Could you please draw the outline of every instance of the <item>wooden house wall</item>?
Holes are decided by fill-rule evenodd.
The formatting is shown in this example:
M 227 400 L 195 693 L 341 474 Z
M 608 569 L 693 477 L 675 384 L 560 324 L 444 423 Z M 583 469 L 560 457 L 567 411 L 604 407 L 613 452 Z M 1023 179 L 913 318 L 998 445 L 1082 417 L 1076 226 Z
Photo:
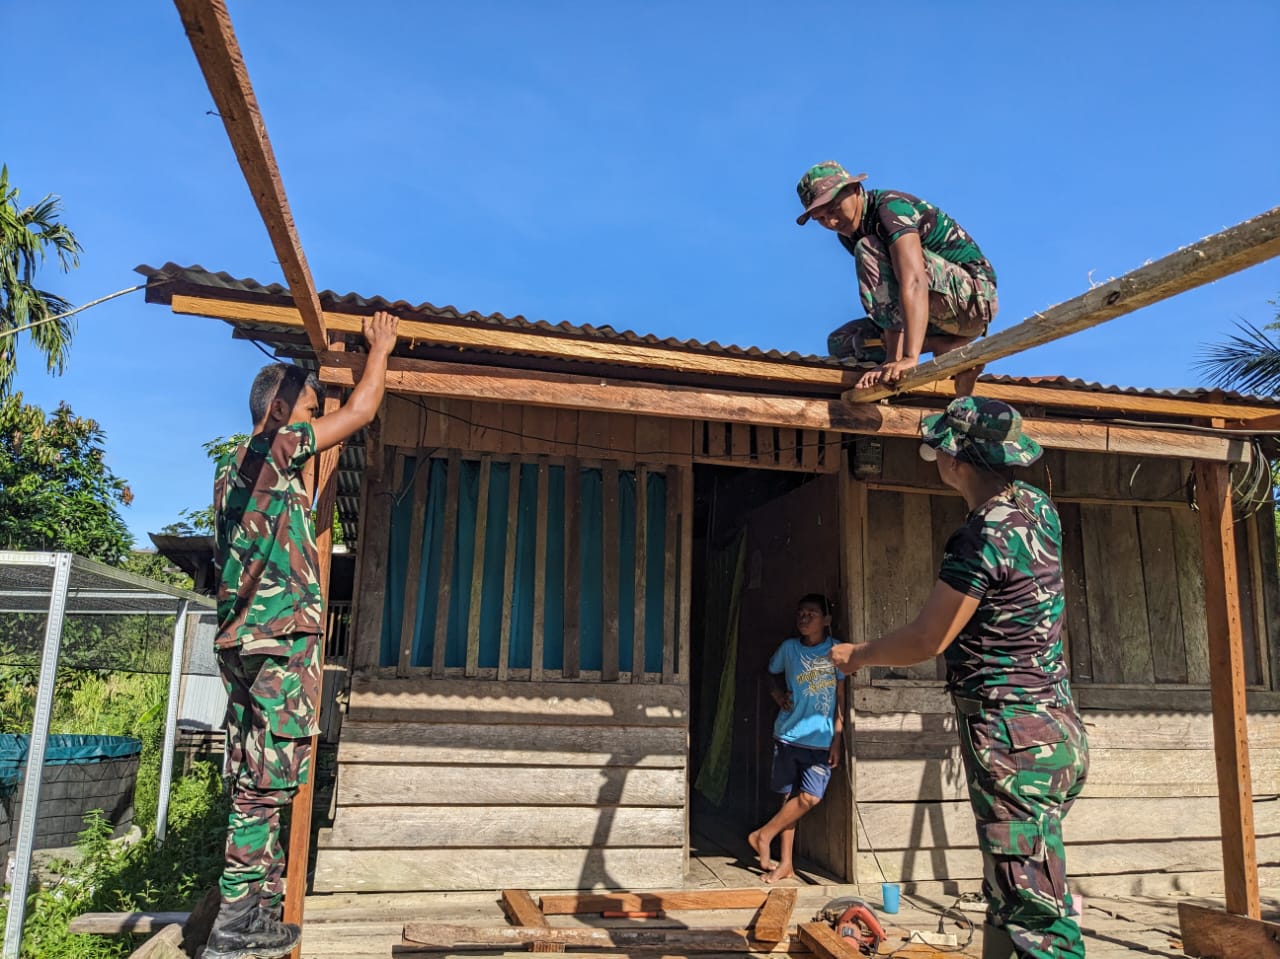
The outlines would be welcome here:
M 1198 522 L 1186 499 L 1189 462 L 1050 453 L 1029 478 L 1053 493 L 1063 517 L 1067 647 L 1073 684 L 1090 735 L 1091 767 L 1087 787 L 1066 821 L 1069 873 L 1077 890 L 1101 894 L 1174 889 L 1209 891 L 1221 884 L 1221 849 L 1208 687 L 1208 650 Z M 855 792 L 866 830 L 858 829 L 857 880 L 878 881 L 880 866 L 892 881 L 980 880 L 981 866 L 949 702 L 940 685 L 941 662 L 858 677 L 854 692 Z M 932 465 L 917 459 L 916 444 L 890 441 L 855 458 L 862 479 L 847 478 L 848 529 L 862 531 L 845 564 L 865 595 L 858 631 L 870 638 L 905 622 L 920 606 L 934 581 L 945 538 L 965 514 L 960 499 L 943 490 Z M 1280 591 L 1276 573 L 1274 522 L 1267 509 L 1236 524 L 1250 709 L 1249 729 L 1259 864 L 1280 876 L 1280 687 L 1276 684 Z

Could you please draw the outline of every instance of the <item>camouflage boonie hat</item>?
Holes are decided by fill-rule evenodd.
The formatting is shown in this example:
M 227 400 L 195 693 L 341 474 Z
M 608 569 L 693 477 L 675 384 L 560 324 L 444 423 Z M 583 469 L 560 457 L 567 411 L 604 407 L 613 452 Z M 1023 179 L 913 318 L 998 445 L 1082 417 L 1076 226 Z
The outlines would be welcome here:
M 997 400 L 968 396 L 954 399 L 943 413 L 925 417 L 922 424 L 923 444 L 920 455 L 927 460 L 935 460 L 937 450 L 974 465 L 994 467 L 1029 466 L 1043 454 L 1040 445 L 1022 432 L 1022 418 L 1019 412 L 1008 404 Z
M 810 168 L 799 181 L 796 189 L 805 211 L 795 220 L 799 226 L 807 222 L 813 211 L 831 202 L 840 191 L 846 187 L 861 182 L 867 178 L 867 174 L 850 175 L 840 164 L 833 161 L 824 161 Z

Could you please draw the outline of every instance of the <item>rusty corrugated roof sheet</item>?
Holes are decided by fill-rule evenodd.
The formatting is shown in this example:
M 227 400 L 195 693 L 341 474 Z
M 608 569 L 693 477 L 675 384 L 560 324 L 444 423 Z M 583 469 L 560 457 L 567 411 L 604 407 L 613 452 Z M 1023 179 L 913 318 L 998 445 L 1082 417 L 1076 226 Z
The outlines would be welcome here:
M 382 308 L 406 318 L 456 323 L 461 326 L 494 326 L 515 330 L 668 348 L 672 350 L 738 358 L 766 359 L 808 366 L 841 366 L 835 358 L 690 339 L 664 338 L 611 327 L 535 321 L 519 315 L 511 316 L 462 311 L 451 305 L 441 307 L 425 301 L 417 304 L 377 296 L 369 297 L 354 293 L 339 294 L 329 289 L 318 294 L 324 310 L 362 315 Z M 148 279 L 147 302 L 169 303 L 174 294 L 208 295 L 214 293 L 260 302 L 264 299 L 291 306 L 293 301 L 287 287 L 277 283 L 263 284 L 253 278 L 236 278 L 225 272 L 212 272 L 198 265 L 186 267 L 170 262 L 158 268 L 143 264 L 134 269 Z M 984 375 L 983 382 L 1112 394 L 1241 402 L 1280 406 L 1280 397 L 1260 396 L 1211 388 L 1181 388 L 1171 389 L 1111 385 L 1062 376 L 1034 376 Z

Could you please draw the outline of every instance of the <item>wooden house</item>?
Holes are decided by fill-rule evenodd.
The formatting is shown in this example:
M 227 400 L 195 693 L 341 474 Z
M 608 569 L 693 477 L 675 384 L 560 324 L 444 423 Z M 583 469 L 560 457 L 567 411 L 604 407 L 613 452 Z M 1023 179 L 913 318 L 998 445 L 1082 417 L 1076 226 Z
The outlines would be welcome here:
M 928 389 L 869 406 L 842 401 L 854 372 L 822 359 L 324 293 L 319 296 L 332 342 L 320 374 L 330 388 L 350 387 L 361 369 L 359 316 L 387 307 L 403 318 L 381 417 L 339 460 L 337 501 L 356 565 L 334 818 L 320 834 L 313 888 L 318 892 L 677 886 L 683 880 L 691 835 L 743 836 L 774 808 L 765 780 L 772 715 L 763 664 L 792 627 L 796 598 L 815 590 L 838 600 L 837 635 L 860 640 L 906 622 L 933 584 L 941 546 L 965 509 L 917 454 L 920 417 L 945 405 L 945 390 Z M 1216 583 L 1234 581 L 1243 643 L 1258 864 L 1268 883 L 1280 882 L 1280 605 L 1274 515 L 1261 438 L 1277 428 L 1280 403 L 1215 392 L 1122 389 L 1059 379 L 989 378 L 977 391 L 1016 404 L 1047 453 L 1027 477 L 1054 495 L 1064 519 L 1068 643 L 1073 687 L 1091 732 L 1090 784 L 1067 822 L 1069 869 L 1078 890 L 1111 894 L 1172 888 L 1209 892 L 1222 887 L 1222 849 L 1210 703 L 1210 615 Z M 799 833 L 801 855 L 836 880 L 968 884 L 981 878 L 980 858 L 938 663 L 855 677 L 844 772 Z M 319 366 L 287 289 L 170 264 L 147 269 L 148 298 L 180 314 L 218 318 L 285 355 Z M 1202 520 L 1207 499 L 1221 511 L 1227 465 L 1237 500 L 1225 559 Z

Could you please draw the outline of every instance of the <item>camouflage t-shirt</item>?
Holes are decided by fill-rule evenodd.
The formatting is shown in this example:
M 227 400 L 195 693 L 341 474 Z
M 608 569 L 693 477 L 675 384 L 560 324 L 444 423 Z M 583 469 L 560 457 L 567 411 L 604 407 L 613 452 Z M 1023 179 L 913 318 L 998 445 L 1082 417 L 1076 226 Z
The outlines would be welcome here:
M 979 600 L 978 609 L 946 651 L 949 687 L 958 694 L 987 700 L 1060 703 L 1069 696 L 1061 633 L 1064 610 L 1060 520 L 1054 504 L 1044 492 L 1021 481 L 972 512 L 965 523 L 948 541 L 938 578 L 951 588 Z
M 994 268 L 968 233 L 948 215 L 920 198 L 899 191 L 867 189 L 863 220 L 853 236 L 838 235 L 841 242 L 852 255 L 857 241 L 868 234 L 878 237 L 887 247 L 905 233 L 918 233 L 923 249 L 963 268 L 968 272 L 986 278 L 994 286 L 997 280 Z
M 299 422 L 270 433 L 255 435 L 218 459 L 215 476 L 215 560 L 219 567 L 218 606 L 219 627 L 215 642 L 218 648 L 241 647 L 244 654 L 289 655 L 291 634 L 322 632 L 322 602 L 318 573 L 318 558 L 310 506 L 302 470 L 316 451 L 312 425 Z

